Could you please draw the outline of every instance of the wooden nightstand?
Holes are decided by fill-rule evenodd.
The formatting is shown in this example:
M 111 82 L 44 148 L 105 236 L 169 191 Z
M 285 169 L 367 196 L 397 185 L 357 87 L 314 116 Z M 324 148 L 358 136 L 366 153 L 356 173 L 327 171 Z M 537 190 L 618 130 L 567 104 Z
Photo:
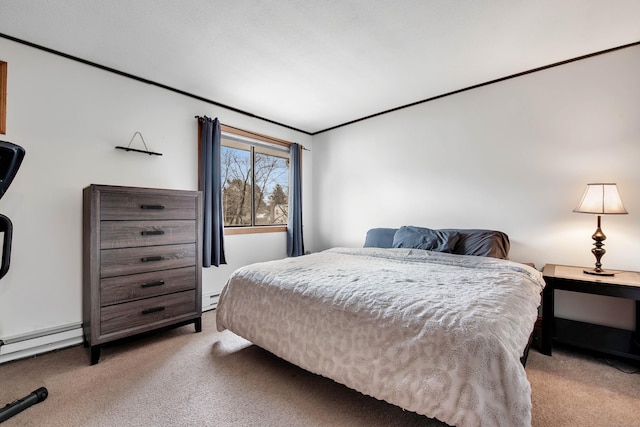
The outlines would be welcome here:
M 541 350 L 543 354 L 551 355 L 553 341 L 564 343 L 581 348 L 631 359 L 640 363 L 640 272 L 622 271 L 616 271 L 615 276 L 598 276 L 585 274 L 582 267 L 548 264 L 544 266 L 543 275 L 546 282 L 546 286 L 543 292 L 543 317 Z M 564 319 L 554 317 L 554 289 L 632 299 L 636 301 L 636 313 L 635 317 L 636 331 L 631 331 Z

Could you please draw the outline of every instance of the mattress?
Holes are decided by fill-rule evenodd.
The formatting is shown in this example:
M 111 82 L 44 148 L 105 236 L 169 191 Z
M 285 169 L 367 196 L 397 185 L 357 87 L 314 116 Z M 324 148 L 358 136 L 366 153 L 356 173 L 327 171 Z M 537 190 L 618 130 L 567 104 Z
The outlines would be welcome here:
M 531 389 L 520 359 L 533 329 L 544 283 L 540 272 L 526 265 L 494 258 L 448 254 L 416 249 L 335 248 L 306 256 L 255 264 L 235 270 L 223 289 L 217 309 L 218 330 L 227 329 L 282 358 L 314 373 L 327 377 L 367 395 L 455 426 L 529 426 L 531 422 Z

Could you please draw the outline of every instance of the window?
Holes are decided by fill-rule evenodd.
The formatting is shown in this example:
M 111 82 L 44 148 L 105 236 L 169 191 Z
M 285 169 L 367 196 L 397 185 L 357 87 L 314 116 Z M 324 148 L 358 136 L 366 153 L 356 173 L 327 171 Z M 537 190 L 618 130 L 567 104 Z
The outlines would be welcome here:
M 282 143 L 268 143 L 262 138 L 246 136 L 247 132 L 239 132 L 223 125 L 221 144 L 221 163 L 222 199 L 224 214 L 225 233 L 242 232 L 285 231 L 288 220 L 289 172 L 289 147 Z

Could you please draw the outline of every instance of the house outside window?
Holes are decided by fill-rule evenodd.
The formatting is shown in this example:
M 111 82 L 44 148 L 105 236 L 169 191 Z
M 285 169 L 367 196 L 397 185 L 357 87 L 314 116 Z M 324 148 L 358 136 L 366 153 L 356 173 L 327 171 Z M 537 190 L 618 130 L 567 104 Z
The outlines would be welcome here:
M 289 150 L 287 146 L 269 143 L 242 135 L 228 132 L 223 129 L 221 143 L 221 164 L 222 200 L 224 211 L 225 234 L 233 234 L 233 231 L 242 232 L 285 231 L 288 220 L 289 176 Z

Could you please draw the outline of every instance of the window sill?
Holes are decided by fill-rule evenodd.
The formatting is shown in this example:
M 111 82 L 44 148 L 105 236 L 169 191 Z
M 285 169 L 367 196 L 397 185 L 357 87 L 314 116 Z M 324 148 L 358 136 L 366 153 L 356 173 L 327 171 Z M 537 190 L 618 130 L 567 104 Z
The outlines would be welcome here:
M 287 226 L 260 226 L 258 227 L 224 227 L 224 234 L 227 235 L 252 234 L 264 233 L 281 232 L 287 232 Z

